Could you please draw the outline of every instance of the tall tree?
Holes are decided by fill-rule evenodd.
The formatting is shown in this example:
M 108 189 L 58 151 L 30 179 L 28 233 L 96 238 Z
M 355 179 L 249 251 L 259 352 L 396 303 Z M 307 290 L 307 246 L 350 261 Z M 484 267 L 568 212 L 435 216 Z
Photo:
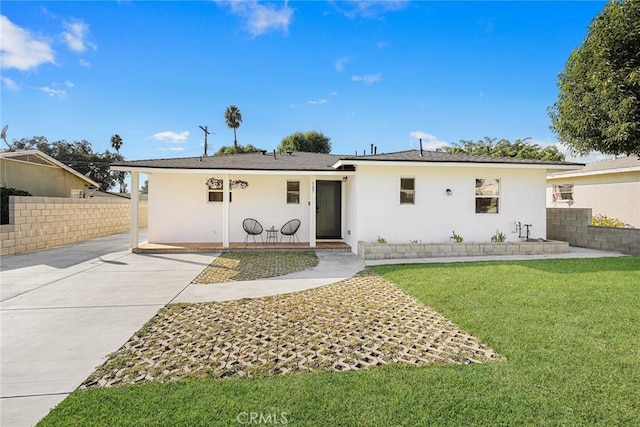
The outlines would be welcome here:
M 557 101 L 549 110 L 553 130 L 561 142 L 574 154 L 585 155 L 593 151 L 609 154 L 640 154 L 640 0 L 611 0 L 592 22 L 583 43 L 572 52 L 558 81 L 559 93 Z
M 126 172 L 120 171 L 113 172 L 120 186 L 120 193 L 126 193 L 126 184 L 125 182 Z M 111 146 L 115 149 L 117 154 L 120 155 L 119 150 L 123 144 L 123 139 L 117 134 L 113 134 L 110 141 L 111 142 Z
M 226 123 L 228 127 L 233 129 L 234 135 L 234 149 L 236 154 L 238 151 L 238 147 L 236 133 L 237 128 L 239 127 L 242 121 L 242 116 L 239 109 L 234 105 L 230 105 L 225 111 L 224 115 Z
M 321 133 L 314 130 L 315 131 L 300 132 L 296 132 L 283 138 L 277 149 L 280 151 L 300 151 L 305 152 L 330 153 L 331 149 L 331 145 L 330 138 Z
M 565 161 L 565 156 L 554 146 L 548 146 L 544 148 L 537 144 L 533 144 L 529 142 L 529 138 L 517 139 L 513 142 L 506 139 L 502 139 L 496 142 L 496 138 L 483 137 L 483 139 L 476 142 L 469 140 L 462 140 L 458 143 L 451 146 L 442 147 L 441 150 L 448 153 L 453 154 L 482 155 L 496 157 L 506 157 L 526 159 L 532 159 L 556 161 Z
M 119 150 L 123 144 L 123 140 L 122 139 L 118 134 L 113 134 L 110 140 L 112 148 L 114 148 L 115 149 L 117 154 L 119 154 Z

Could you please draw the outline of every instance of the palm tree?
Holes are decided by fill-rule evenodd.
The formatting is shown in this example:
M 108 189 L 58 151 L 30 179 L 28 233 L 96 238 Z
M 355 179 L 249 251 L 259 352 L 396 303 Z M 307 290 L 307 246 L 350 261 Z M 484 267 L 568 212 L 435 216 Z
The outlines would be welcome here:
M 122 139 L 118 134 L 114 134 L 111 138 L 111 146 L 116 150 L 117 154 L 119 154 L 119 150 L 123 144 L 123 140 Z
M 119 150 L 123 144 L 123 140 L 118 134 L 114 134 L 111 138 L 110 142 L 112 147 L 116 150 L 118 156 L 120 157 Z M 125 193 L 126 189 L 125 176 L 126 172 L 116 172 L 116 178 L 120 185 L 120 193 Z
M 238 151 L 238 147 L 236 135 L 236 130 L 240 125 L 242 121 L 242 116 L 239 109 L 235 105 L 230 105 L 226 110 L 224 115 L 225 117 L 226 123 L 228 127 L 233 129 L 234 133 L 234 152 L 237 153 Z

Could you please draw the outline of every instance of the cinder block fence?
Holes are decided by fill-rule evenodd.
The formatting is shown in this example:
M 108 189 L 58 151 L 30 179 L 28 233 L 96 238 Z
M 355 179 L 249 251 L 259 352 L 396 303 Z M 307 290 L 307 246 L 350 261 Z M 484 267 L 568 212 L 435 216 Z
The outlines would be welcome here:
M 1 242 L 0 251 L 1 256 L 18 254 L 86 240 L 126 231 L 130 229 L 130 199 L 93 198 L 89 199 L 21 196 L 11 196 L 9 200 L 9 224 L 0 225 Z M 139 201 L 139 226 L 143 228 L 147 227 L 147 201 Z
M 592 208 L 547 208 L 547 238 L 569 242 L 573 246 L 602 250 L 618 252 L 631 255 L 640 256 L 640 228 L 624 228 L 591 226 Z

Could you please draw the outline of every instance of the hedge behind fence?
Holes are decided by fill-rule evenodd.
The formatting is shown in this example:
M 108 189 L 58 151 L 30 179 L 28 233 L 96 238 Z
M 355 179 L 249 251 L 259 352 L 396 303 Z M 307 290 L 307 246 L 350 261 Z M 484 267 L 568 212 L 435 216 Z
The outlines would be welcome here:
M 32 196 L 29 192 L 12 188 L 0 187 L 0 224 L 9 224 L 9 196 Z

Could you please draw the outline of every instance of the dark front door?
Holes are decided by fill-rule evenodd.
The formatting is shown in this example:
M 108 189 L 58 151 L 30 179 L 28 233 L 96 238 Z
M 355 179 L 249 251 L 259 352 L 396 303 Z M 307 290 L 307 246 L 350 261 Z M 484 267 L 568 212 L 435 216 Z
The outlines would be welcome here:
M 337 239 L 341 238 L 341 191 L 342 183 L 339 181 L 316 181 L 317 196 L 316 197 L 316 238 L 321 239 Z

